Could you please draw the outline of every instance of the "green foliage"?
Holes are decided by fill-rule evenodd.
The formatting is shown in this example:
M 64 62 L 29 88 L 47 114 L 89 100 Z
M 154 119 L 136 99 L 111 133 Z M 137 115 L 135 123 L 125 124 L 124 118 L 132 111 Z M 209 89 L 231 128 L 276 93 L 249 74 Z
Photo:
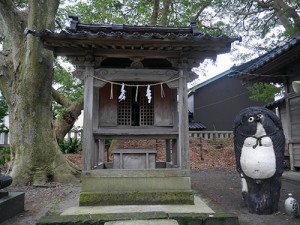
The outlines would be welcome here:
M 121 1 L 115 0 L 91 0 L 86 2 L 81 1 L 73 4 L 72 6 L 60 8 L 58 16 L 58 19 L 62 25 L 67 19 L 68 15 L 74 15 L 79 16 L 80 20 L 85 23 L 121 24 L 142 25 L 149 24 L 155 1 L 143 0 L 136 1 L 136 0 Z M 212 0 L 206 0 L 202 1 L 194 0 L 183 0 L 181 1 L 172 1 L 171 6 L 168 13 L 167 24 L 171 26 L 185 26 L 196 19 L 195 17 L 200 9 L 208 7 Z M 210 11 L 206 11 L 198 18 L 195 20 L 201 25 L 200 28 L 206 29 L 209 32 L 214 31 L 206 28 L 210 25 L 217 23 L 222 27 L 225 24 L 221 24 L 222 18 L 215 19 L 211 10 Z M 162 10 L 164 10 L 164 2 L 160 1 L 158 16 L 158 19 L 156 25 L 160 25 L 161 23 Z
M 18 7 L 22 9 L 24 9 L 28 4 L 28 0 L 14 0 L 14 2 L 17 6 Z
M 83 85 L 81 81 L 72 75 L 70 71 L 72 69 L 68 68 L 67 69 L 57 62 L 55 62 L 54 69 L 54 84 L 58 86 L 59 86 L 57 90 L 71 101 L 75 101 L 76 100 L 83 95 Z
M 70 138 L 66 140 L 63 140 L 63 141 L 59 143 L 60 148 L 62 152 L 62 153 L 67 154 L 76 154 L 80 152 L 81 148 L 81 144 L 79 139 L 75 138 Z
M 274 101 L 275 96 L 281 95 L 283 91 L 283 87 L 282 85 L 278 86 L 274 86 L 276 85 L 266 83 L 258 82 L 259 83 L 255 83 L 247 88 L 251 94 L 250 99 L 250 100 L 257 101 L 262 101 L 266 103 Z
M 251 49 L 251 54 L 247 51 L 240 52 L 235 56 L 237 60 L 241 60 L 240 56 L 245 56 L 247 61 L 251 57 L 264 53 L 274 47 L 283 42 L 300 31 L 300 20 L 297 14 L 300 9 L 300 5 L 299 1 L 282 1 L 279 5 L 273 0 L 269 1 L 241 0 L 186 0 L 176 1 L 172 0 L 167 13 L 168 16 L 167 21 L 168 26 L 185 26 L 192 22 L 196 22 L 201 32 L 215 36 L 224 34 L 232 37 L 243 36 L 243 42 L 234 45 L 245 47 L 247 50 Z M 149 24 L 153 10 L 155 1 L 145 0 L 130 0 L 126 1 L 116 0 L 89 0 L 85 1 L 71 1 L 71 5 L 61 7 L 57 16 L 57 20 L 63 25 L 68 19 L 68 15 L 77 15 L 83 23 L 121 24 L 142 25 Z M 158 17 L 155 25 L 161 25 L 165 1 L 161 0 L 159 4 Z M 281 10 L 277 9 L 280 5 Z
M 54 81 L 53 83 L 56 88 L 57 91 L 63 96 L 72 102 L 77 100 L 81 97 L 83 96 L 83 86 L 82 82 L 71 74 L 70 69 L 63 67 L 60 63 L 66 63 L 64 64 L 68 63 L 62 59 L 61 62 L 55 62 L 54 69 Z M 66 112 L 66 108 L 64 106 L 60 105 L 54 101 L 52 105 L 53 107 L 54 118 L 58 118 L 57 117 L 62 115 Z
M 111 145 L 112 141 L 112 139 L 106 139 L 105 142 L 105 149 L 109 149 Z
M 10 161 L 10 157 L 11 151 L 10 153 L 10 148 L 0 148 L 0 165 L 4 165 L 6 162 Z
M 108 24 L 112 23 L 117 24 L 147 24 L 151 15 L 151 1 L 145 0 L 138 0 L 140 1 L 132 0 L 125 1 L 107 0 L 90 0 L 82 3 L 82 1 L 75 3 L 70 7 L 61 8 L 59 12 L 59 17 L 61 21 L 65 21 L 69 15 L 74 15 L 79 16 L 81 20 L 85 23 L 101 23 Z
M 0 96 L 0 132 L 3 132 L 8 130 L 6 126 L 4 126 L 4 117 L 8 115 L 8 107 L 4 98 L 2 97 L 4 96 Z

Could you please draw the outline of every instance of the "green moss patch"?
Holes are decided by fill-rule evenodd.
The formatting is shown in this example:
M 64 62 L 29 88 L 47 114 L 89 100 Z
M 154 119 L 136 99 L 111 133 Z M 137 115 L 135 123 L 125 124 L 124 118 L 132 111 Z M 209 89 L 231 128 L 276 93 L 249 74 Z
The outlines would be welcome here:
M 81 192 L 80 197 L 80 206 L 90 206 L 111 205 L 138 205 L 161 204 L 193 204 L 194 199 L 193 197 L 193 193 L 188 191 L 184 192 L 146 192 L 137 191 L 133 192 L 109 192 L 111 193 L 103 192 Z

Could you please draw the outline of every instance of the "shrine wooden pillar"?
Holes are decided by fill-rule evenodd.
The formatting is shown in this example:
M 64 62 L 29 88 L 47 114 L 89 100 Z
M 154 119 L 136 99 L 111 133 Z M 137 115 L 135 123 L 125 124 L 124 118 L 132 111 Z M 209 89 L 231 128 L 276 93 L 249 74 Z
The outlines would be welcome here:
M 188 101 L 187 80 L 187 75 L 188 75 L 185 70 L 181 69 L 179 71 L 179 79 L 178 96 L 179 100 L 178 105 L 178 116 L 179 122 L 178 120 L 179 132 L 179 149 L 180 151 L 178 155 L 181 169 L 186 170 L 190 170 L 189 163 L 189 140 L 188 133 L 189 135 L 188 128 Z
M 85 79 L 84 86 L 84 115 L 83 132 L 84 138 L 82 139 L 83 155 L 83 170 L 91 170 L 93 164 L 92 159 L 92 155 L 94 151 L 95 147 L 95 142 L 93 132 L 93 128 L 94 106 L 94 97 L 95 99 L 94 90 L 94 69 L 93 65 L 87 65 L 85 68 L 84 75 Z

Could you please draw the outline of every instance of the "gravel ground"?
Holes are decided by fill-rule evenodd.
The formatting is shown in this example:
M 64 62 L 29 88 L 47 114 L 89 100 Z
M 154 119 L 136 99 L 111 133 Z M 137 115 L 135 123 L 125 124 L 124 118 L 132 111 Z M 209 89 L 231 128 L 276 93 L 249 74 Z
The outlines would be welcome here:
M 241 197 L 240 190 L 240 183 L 238 175 L 233 169 L 208 169 L 204 170 L 193 170 L 191 174 L 192 176 L 192 189 L 199 191 L 206 197 L 212 200 L 213 205 L 217 205 L 217 207 L 238 216 L 240 225 L 300 225 L 300 219 L 291 218 L 284 213 L 284 201 L 287 197 L 287 193 L 293 193 L 293 196 L 300 201 L 300 182 L 283 179 L 282 183 L 281 196 L 279 204 L 279 212 L 272 215 L 258 215 L 248 213 L 247 209 Z M 20 214 L 1 224 L 2 225 L 34 225 L 39 218 L 45 215 L 48 211 L 53 212 L 62 211 L 72 206 L 78 206 L 80 187 L 80 183 L 69 185 L 53 185 L 53 187 L 37 187 L 35 188 L 30 186 L 22 187 L 10 187 L 10 190 L 19 191 L 25 191 L 26 195 L 25 199 L 25 212 Z
M 282 179 L 281 195 L 279 205 L 279 210 L 276 214 L 270 215 L 258 215 L 249 213 L 241 195 L 241 188 L 239 176 L 233 169 L 207 169 L 209 170 L 196 171 L 192 171 L 192 188 L 199 191 L 209 198 L 215 203 L 226 211 L 238 216 L 240 225 L 300 225 L 300 218 L 292 218 L 285 214 L 284 209 L 284 202 L 288 195 L 288 193 L 292 193 L 295 199 L 300 203 L 300 182 L 290 180 Z
M 3 225 L 35 225 L 38 220 L 47 213 L 61 212 L 70 207 L 79 205 L 79 201 L 80 185 L 79 180 L 78 183 L 70 184 L 49 184 L 48 186 L 38 187 L 29 186 L 15 187 L 8 187 L 7 190 L 10 191 L 16 191 L 25 192 L 25 211 L 6 221 L 0 224 Z

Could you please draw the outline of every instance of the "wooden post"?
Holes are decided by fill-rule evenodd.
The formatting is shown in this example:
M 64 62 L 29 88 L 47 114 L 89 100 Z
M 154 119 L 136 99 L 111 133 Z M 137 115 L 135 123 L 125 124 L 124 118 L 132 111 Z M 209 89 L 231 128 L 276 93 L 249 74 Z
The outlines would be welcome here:
M 287 97 L 285 101 L 286 105 L 287 123 L 287 133 L 285 139 L 287 143 L 289 153 L 290 157 L 290 167 L 291 171 L 294 171 L 294 160 L 293 145 L 289 142 L 291 142 L 292 133 L 291 124 L 291 120 L 290 103 L 290 99 L 288 98 Z
M 177 165 L 179 165 L 178 162 L 178 144 L 177 139 L 172 139 L 172 161 L 173 165 L 179 166 Z
M 204 160 L 203 155 L 203 148 L 202 141 L 202 137 L 200 137 L 199 140 L 200 154 L 201 160 Z
M 91 66 L 86 66 L 85 73 L 84 95 L 84 115 L 83 132 L 84 136 L 82 141 L 83 147 L 83 170 L 91 170 L 92 168 L 92 158 L 94 151 L 95 143 L 93 135 L 93 105 L 94 91 L 93 84 L 94 80 L 93 76 L 94 74 L 94 70 L 93 66 L 89 65 Z
M 189 169 L 189 147 L 188 126 L 188 100 L 187 83 L 187 79 L 186 77 L 187 75 L 181 68 L 179 72 L 180 77 L 179 82 L 179 103 L 178 101 L 179 107 L 178 106 L 179 113 L 179 150 L 179 166 L 183 169 Z
M 166 139 L 166 162 L 170 162 L 171 160 L 170 149 L 171 151 L 170 146 L 170 139 Z
M 290 167 L 291 171 L 294 171 L 295 170 L 294 161 L 294 154 L 293 147 L 294 149 L 293 143 L 288 143 L 288 146 L 287 144 L 290 158 Z
M 92 167 L 93 168 L 97 168 L 97 167 L 99 164 L 99 140 L 96 140 L 94 143 L 94 151 L 92 157 L 93 162 Z
M 105 159 L 104 160 L 105 156 L 105 139 L 99 139 L 98 142 L 98 157 L 99 155 L 98 163 L 104 163 Z

